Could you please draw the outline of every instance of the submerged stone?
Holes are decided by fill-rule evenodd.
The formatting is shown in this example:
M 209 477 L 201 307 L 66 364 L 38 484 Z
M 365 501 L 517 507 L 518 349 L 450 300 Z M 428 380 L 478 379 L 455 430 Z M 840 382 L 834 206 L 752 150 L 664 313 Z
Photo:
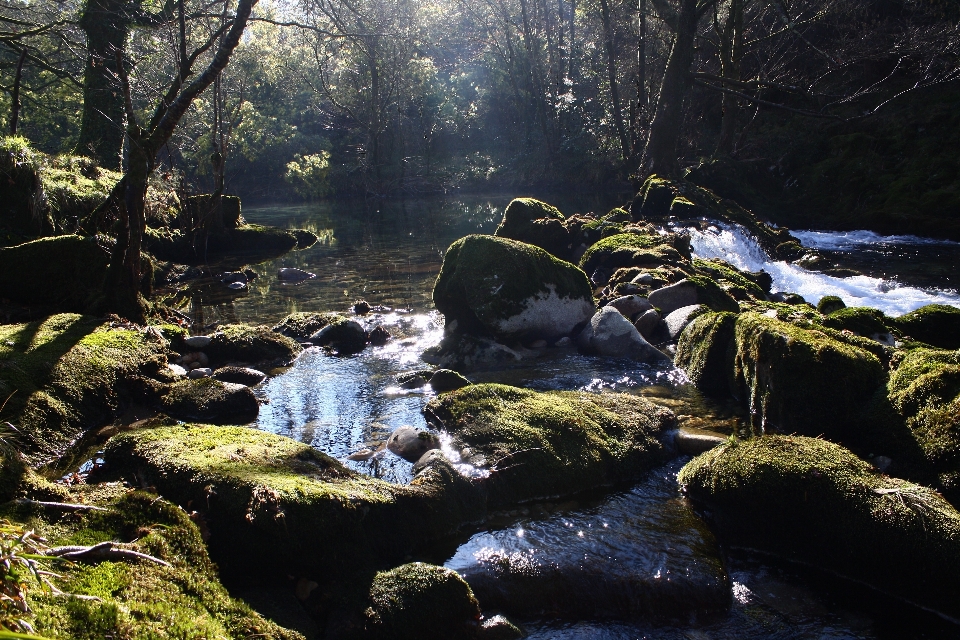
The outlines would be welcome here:
M 436 309 L 445 315 L 448 333 L 487 335 L 501 341 L 543 338 L 550 341 L 568 335 L 578 326 L 587 321 L 594 311 L 591 287 L 584 273 L 571 264 L 556 258 L 540 248 L 512 240 L 472 234 L 457 241 L 448 249 L 433 292 Z
M 960 514 L 936 492 L 919 485 L 883 475 L 842 447 L 822 440 L 802 437 L 766 436 L 721 446 L 690 461 L 677 478 L 691 499 L 710 511 L 711 518 L 725 540 L 741 546 L 754 547 L 849 577 L 957 620 L 960 616 Z
M 426 430 L 419 431 L 412 426 L 401 426 L 393 431 L 386 442 L 386 446 L 389 451 L 409 462 L 417 462 L 426 452 L 440 448 L 440 441 L 436 435 Z
M 491 505 L 567 495 L 596 487 L 618 484 L 636 478 L 646 470 L 664 460 L 666 449 L 659 439 L 663 431 L 676 423 L 670 411 L 641 398 L 624 394 L 573 392 L 539 392 L 497 384 L 476 384 L 438 396 L 428 404 L 423 413 L 434 426 L 449 433 L 457 449 L 468 448 L 485 459 L 492 474 L 483 483 L 489 489 Z

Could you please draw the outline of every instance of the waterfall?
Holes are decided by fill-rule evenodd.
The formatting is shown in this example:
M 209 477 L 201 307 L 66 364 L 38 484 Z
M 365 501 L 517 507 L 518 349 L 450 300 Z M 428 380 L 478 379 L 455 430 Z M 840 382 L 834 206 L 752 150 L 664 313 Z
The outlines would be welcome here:
M 955 291 L 936 289 L 924 289 L 902 285 L 895 280 L 876 278 L 864 275 L 842 278 L 810 271 L 790 263 L 772 260 L 753 238 L 741 226 L 711 226 L 707 230 L 690 229 L 693 252 L 697 257 L 722 259 L 742 270 L 756 271 L 763 270 L 773 277 L 773 291 L 793 292 L 801 295 L 812 304 L 816 304 L 823 296 L 832 295 L 839 296 L 847 306 L 866 306 L 876 308 L 891 316 L 898 316 L 928 304 L 946 304 L 960 307 L 960 295 Z M 800 231 L 793 233 L 805 246 L 830 250 L 852 250 L 858 246 L 884 244 L 958 244 L 912 236 L 883 236 L 867 231 L 840 232 Z

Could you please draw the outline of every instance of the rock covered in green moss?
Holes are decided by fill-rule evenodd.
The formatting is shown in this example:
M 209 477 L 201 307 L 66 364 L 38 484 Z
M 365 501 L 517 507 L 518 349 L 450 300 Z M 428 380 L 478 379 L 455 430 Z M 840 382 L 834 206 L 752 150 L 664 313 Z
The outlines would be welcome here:
M 311 343 L 322 346 L 330 346 L 342 354 L 357 353 L 365 348 L 368 340 L 368 335 L 361 324 L 357 321 L 346 317 L 337 317 L 309 337 Z
M 743 271 L 724 261 L 719 259 L 706 260 L 694 257 L 693 263 L 694 269 L 703 275 L 712 279 L 733 297 L 739 300 L 750 298 L 761 301 L 766 300 L 772 286 L 772 276 L 765 271 L 753 272 Z
M 653 291 L 648 298 L 651 304 L 659 310 L 661 314 L 665 316 L 683 307 L 700 304 L 705 305 L 715 311 L 727 311 L 736 313 L 741 310 L 736 300 L 711 279 L 703 276 L 691 276 L 671 285 Z
M 817 305 L 817 309 L 821 314 L 828 315 L 834 312 L 846 308 L 846 305 L 840 297 L 831 295 L 829 295 L 821 298 Z
M 109 540 L 167 562 L 165 567 L 148 561 L 54 564 L 56 576 L 51 578 L 60 590 L 88 598 L 84 599 L 56 596 L 37 589 L 28 596 L 31 613 L 26 616 L 38 636 L 59 640 L 100 640 L 104 638 L 154 638 L 158 640 L 192 638 L 262 638 L 272 640 L 304 640 L 299 633 L 284 629 L 253 611 L 249 606 L 231 596 L 219 582 L 217 569 L 209 558 L 201 534 L 185 511 L 156 495 L 126 489 L 116 485 L 92 485 L 72 490 L 59 500 L 92 504 L 107 510 L 79 513 L 53 521 L 48 512 L 28 513 L 8 505 L 3 516 L 14 521 L 29 517 L 30 527 L 47 538 L 50 545 L 90 545 Z
M 257 398 L 249 388 L 241 384 L 225 382 L 210 377 L 177 381 L 164 389 L 160 402 L 160 408 L 170 416 L 183 420 L 193 420 L 217 424 L 245 424 L 255 421 L 259 413 L 259 404 Z
M 678 341 L 676 355 L 674 361 L 676 366 L 683 369 L 691 381 L 700 391 L 709 396 L 723 398 L 730 395 L 732 388 L 734 365 L 734 355 L 733 348 L 735 332 L 736 315 L 731 313 L 708 313 L 695 318 L 682 332 Z
M 571 251 L 571 241 L 569 232 L 564 224 L 565 218 L 557 208 L 533 198 L 516 198 L 505 209 L 503 219 L 495 232 L 496 236 L 515 240 L 537 246 L 562 259 L 567 259 Z
M 309 337 L 329 324 L 342 316 L 336 313 L 296 312 L 286 316 L 271 329 L 276 332 L 298 341 L 306 341 Z
M 448 249 L 433 291 L 435 306 L 446 318 L 446 332 L 491 336 L 501 341 L 539 338 L 553 340 L 568 335 L 578 326 L 587 321 L 594 311 L 591 287 L 584 273 L 571 264 L 561 260 L 535 246 L 493 236 L 471 235 L 456 241 Z
M 179 230 L 149 228 L 144 231 L 144 247 L 160 260 L 198 266 L 217 261 L 226 266 L 236 266 L 258 263 L 281 257 L 298 246 L 298 238 L 287 230 L 266 226 L 250 224 L 242 224 L 235 228 L 229 228 L 221 233 L 211 233 L 203 243 L 195 243 L 193 238 Z
M 389 640 L 466 640 L 478 637 L 478 628 L 481 615 L 480 606 L 469 585 L 454 571 L 430 564 L 415 562 L 377 573 L 370 587 L 365 615 L 364 633 L 357 636 Z
M 159 427 L 121 434 L 110 440 L 104 450 L 105 472 L 155 486 L 164 496 L 201 513 L 209 527 L 211 552 L 224 571 L 233 571 L 247 579 L 253 576 L 305 576 L 319 582 L 335 581 L 362 569 L 402 561 L 416 545 L 455 533 L 464 523 L 481 520 L 486 512 L 482 494 L 440 456 L 418 474 L 410 485 L 395 485 L 349 470 L 333 458 L 292 439 L 244 427 L 187 425 Z
M 708 510 L 724 539 L 739 546 L 753 547 L 836 572 L 957 619 L 960 615 L 960 514 L 937 493 L 925 487 L 880 474 L 876 469 L 840 446 L 821 440 L 801 437 L 767 436 L 721 446 L 694 459 L 684 467 L 677 478 L 689 497 Z
M 253 326 L 238 324 L 220 326 L 217 332 L 211 335 L 212 341 L 204 350 L 214 364 L 219 365 L 233 362 L 256 363 L 265 362 L 281 366 L 290 364 L 303 349 L 297 342 L 286 336 L 270 330 L 268 326 Z M 179 346 L 174 342 L 173 347 Z
M 455 371 L 447 369 L 438 369 L 429 377 L 429 383 L 432 389 L 437 393 L 442 393 L 455 390 L 472 384 L 470 380 Z
M 580 266 L 586 273 L 591 274 L 598 268 L 603 267 L 612 270 L 625 267 L 650 267 L 654 268 L 664 265 L 673 265 L 682 264 L 690 258 L 683 256 L 671 243 L 675 238 L 669 235 L 626 233 L 620 233 L 602 239 L 589 247 L 580 259 Z
M 947 351 L 927 349 L 915 349 L 908 352 L 891 375 L 888 385 L 888 398 L 892 407 L 902 418 L 938 477 L 939 483 L 950 499 L 955 501 L 960 495 L 960 351 Z
M 43 320 L 22 324 L 0 325 L 0 395 L 7 400 L 4 415 L 19 431 L 17 439 L 21 452 L 32 462 L 45 461 L 62 454 L 88 430 L 99 427 L 116 417 L 125 403 L 131 400 L 125 380 L 137 374 L 156 375 L 166 366 L 166 350 L 162 342 L 150 334 L 133 329 L 110 328 L 110 324 L 90 317 L 71 314 L 59 314 Z
M 960 349 L 960 308 L 947 305 L 931 304 L 922 307 L 904 315 L 890 320 L 903 335 L 908 336 L 915 340 L 937 347 L 949 349 Z
M 491 505 L 566 495 L 596 487 L 617 484 L 633 479 L 664 459 L 666 451 L 658 437 L 676 423 L 672 413 L 641 398 L 624 394 L 595 394 L 583 392 L 540 392 L 497 384 L 475 384 L 440 396 L 429 402 L 424 412 L 430 422 L 449 433 L 459 448 L 468 448 L 473 452 L 469 463 L 477 467 L 496 470 L 485 484 L 489 487 Z
M 883 312 L 869 307 L 845 307 L 831 312 L 821 321 L 824 326 L 840 330 L 849 330 L 862 336 L 869 337 L 888 333 L 889 331 L 886 325 L 887 319 Z
M 66 235 L 39 239 L 16 246 L 0 249 L 0 290 L 5 298 L 27 304 L 36 304 L 51 307 L 58 311 L 83 312 L 91 305 L 95 296 L 101 293 L 109 261 L 109 246 L 103 238 Z

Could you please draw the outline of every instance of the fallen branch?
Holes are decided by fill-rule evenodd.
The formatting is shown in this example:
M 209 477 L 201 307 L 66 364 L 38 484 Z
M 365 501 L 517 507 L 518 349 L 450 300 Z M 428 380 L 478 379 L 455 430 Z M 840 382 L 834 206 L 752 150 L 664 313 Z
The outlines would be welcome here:
M 28 499 L 18 499 L 13 502 L 21 506 L 36 507 L 67 512 L 81 512 L 98 511 L 105 512 L 110 510 L 108 509 L 93 505 L 43 501 L 39 501 Z
M 73 561 L 121 561 L 144 560 L 168 567 L 172 566 L 168 562 L 150 555 L 129 549 L 119 548 L 116 542 L 108 541 L 91 546 L 60 546 L 52 549 L 47 553 L 51 556 Z

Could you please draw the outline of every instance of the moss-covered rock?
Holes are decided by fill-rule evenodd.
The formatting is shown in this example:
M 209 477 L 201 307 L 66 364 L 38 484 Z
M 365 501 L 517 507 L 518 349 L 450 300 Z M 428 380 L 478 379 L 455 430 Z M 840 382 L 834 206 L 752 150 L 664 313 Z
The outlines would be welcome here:
M 657 267 L 663 265 L 674 265 L 683 264 L 688 260 L 672 245 L 673 236 L 650 235 L 627 233 L 621 233 L 604 238 L 589 247 L 580 260 L 580 266 L 586 273 L 591 273 L 601 266 L 611 270 L 626 267 Z
M 822 297 L 817 305 L 817 309 L 821 314 L 828 315 L 836 311 L 846 308 L 846 305 L 841 298 L 837 296 L 830 295 Z
M 84 238 L 72 235 L 45 238 L 6 248 L 0 248 L 0 290 L 2 297 L 22 303 L 42 305 L 59 311 L 82 312 L 90 305 L 94 297 L 102 292 L 103 284 L 109 262 L 109 246 L 97 237 Z
M 474 452 L 471 464 L 494 470 L 485 483 L 489 488 L 491 504 L 499 505 L 540 498 L 567 495 L 592 488 L 620 483 L 633 479 L 664 459 L 665 450 L 657 437 L 676 422 L 672 413 L 641 398 L 624 394 L 594 394 L 583 392 L 539 392 L 497 384 L 477 384 L 441 395 L 430 402 L 424 411 L 429 421 L 452 435 L 455 443 Z
M 926 349 L 914 349 L 907 353 L 890 377 L 888 398 L 892 407 L 904 421 L 934 471 L 938 476 L 939 483 L 950 499 L 955 501 L 960 495 L 960 351 L 945 351 Z
M 360 323 L 354 319 L 338 316 L 317 332 L 310 336 L 310 342 L 322 346 L 329 346 L 335 349 L 339 354 L 349 354 L 361 352 L 366 346 L 369 336 Z
M 277 258 L 298 247 L 298 238 L 292 233 L 283 229 L 251 224 L 243 224 L 220 233 L 211 233 L 203 239 L 178 230 L 148 228 L 144 232 L 144 247 L 159 260 L 197 266 L 217 262 L 227 267 L 258 263 Z
M 697 317 L 685 328 L 678 341 L 675 362 L 676 366 L 683 369 L 693 384 L 706 395 L 719 398 L 726 398 L 731 394 L 734 366 L 734 343 L 736 315 L 731 313 L 711 313 Z
M 146 333 L 133 329 L 115 329 L 100 320 L 72 314 L 62 314 L 31 323 L 0 326 L 0 396 L 7 400 L 1 417 L 17 426 L 16 442 L 19 450 L 32 461 L 44 461 L 62 454 L 84 433 L 113 419 L 131 399 L 124 381 L 137 374 L 154 375 L 164 368 L 167 355 L 163 343 Z
M 955 618 L 960 617 L 960 514 L 940 496 L 930 489 L 878 473 L 874 467 L 837 445 L 814 438 L 767 436 L 721 446 L 692 460 L 680 472 L 678 480 L 693 500 L 708 510 L 723 538 L 735 545 L 757 548 L 836 572 Z
M 15 522 L 26 522 L 52 545 L 90 545 L 109 540 L 167 562 L 168 567 L 142 560 L 133 562 L 55 563 L 51 579 L 64 593 L 84 596 L 88 599 L 58 596 L 38 588 L 27 592 L 31 612 L 25 616 L 39 636 L 59 640 L 100 640 L 104 638 L 157 639 L 209 638 L 218 639 L 259 637 L 274 640 L 303 640 L 303 636 L 264 619 L 244 603 L 231 597 L 219 582 L 216 567 L 211 562 L 198 529 L 185 511 L 158 496 L 114 486 L 88 486 L 71 490 L 59 500 L 91 504 L 106 509 L 55 519 L 49 513 L 6 505 L 2 516 Z M 42 495 L 29 494 L 34 499 L 45 499 Z
M 244 385 L 223 382 L 210 377 L 204 378 L 182 380 L 172 384 L 163 390 L 159 407 L 170 416 L 183 420 L 193 420 L 216 424 L 246 424 L 256 420 L 259 412 L 259 403 L 252 391 Z
M 822 322 L 824 326 L 840 330 L 846 330 L 854 332 L 862 336 L 869 337 L 878 334 L 884 334 L 888 332 L 886 324 L 887 319 L 883 312 L 869 307 L 846 307 L 834 311 L 826 315 Z
M 236 324 L 222 326 L 217 332 L 211 335 L 212 341 L 204 350 L 213 364 L 217 366 L 231 362 L 258 363 L 271 363 L 278 366 L 290 364 L 303 349 L 298 342 L 284 335 L 273 331 L 265 325 L 254 326 Z M 173 347 L 179 346 L 175 342 Z
M 32 235 L 36 235 L 52 227 L 52 222 L 47 215 L 45 197 L 40 179 L 41 155 L 32 149 L 25 138 L 7 136 L 0 139 L 0 173 L 4 177 L 0 182 L 0 222 L 6 227 L 14 232 Z
M 478 622 L 481 616 L 480 606 L 468 584 L 454 571 L 433 565 L 416 562 L 378 573 L 374 577 L 368 595 L 368 606 L 365 611 L 364 630 L 357 638 L 374 638 L 386 640 L 465 640 L 478 637 Z
M 750 298 L 757 300 L 766 300 L 772 285 L 772 277 L 764 271 L 754 273 L 741 271 L 732 265 L 720 259 L 707 260 L 696 258 L 692 261 L 694 269 L 700 274 L 712 279 L 733 297 L 738 300 Z
M 517 198 L 510 202 L 505 210 L 503 219 L 495 232 L 496 236 L 516 240 L 537 246 L 562 259 L 567 259 L 571 251 L 571 241 L 569 232 L 564 224 L 565 218 L 556 207 L 532 198 Z
M 904 335 L 933 346 L 949 349 L 960 349 L 960 308 L 947 305 L 930 304 L 896 318 L 889 319 L 892 324 Z
M 300 342 L 304 341 L 321 329 L 342 316 L 336 313 L 296 312 L 286 316 L 271 329 L 276 332 Z
M 187 197 L 185 203 L 185 210 L 189 220 L 188 224 L 189 228 L 210 228 L 211 221 L 208 219 L 212 216 L 214 207 L 212 194 L 202 194 Z M 223 227 L 227 229 L 235 229 L 243 223 L 240 198 L 236 196 L 222 195 L 220 199 L 220 216 Z
M 798 433 L 810 435 L 824 434 L 843 441 L 854 434 L 859 414 L 871 397 L 886 381 L 886 374 L 880 361 L 871 353 L 838 341 L 819 331 L 802 329 L 794 325 L 756 313 L 746 313 L 739 315 L 735 323 L 734 380 L 735 396 L 749 412 L 752 426 L 757 433 L 771 432 Z
M 573 265 L 557 258 L 535 246 L 493 236 L 471 235 L 456 241 L 448 249 L 433 291 L 434 306 L 446 317 L 447 333 L 486 334 L 501 340 L 534 339 L 556 339 L 569 334 L 579 325 L 587 321 L 594 311 L 591 287 L 584 273 Z
M 305 576 L 322 583 L 337 580 L 366 567 L 381 568 L 403 560 L 416 546 L 455 532 L 465 523 L 482 519 L 486 511 L 481 493 L 440 457 L 419 474 L 410 485 L 395 485 L 352 471 L 306 444 L 251 428 L 183 425 L 141 430 L 116 436 L 105 447 L 106 472 L 156 486 L 164 496 L 201 512 L 210 529 L 210 551 L 223 569 L 248 579 L 253 576 Z

